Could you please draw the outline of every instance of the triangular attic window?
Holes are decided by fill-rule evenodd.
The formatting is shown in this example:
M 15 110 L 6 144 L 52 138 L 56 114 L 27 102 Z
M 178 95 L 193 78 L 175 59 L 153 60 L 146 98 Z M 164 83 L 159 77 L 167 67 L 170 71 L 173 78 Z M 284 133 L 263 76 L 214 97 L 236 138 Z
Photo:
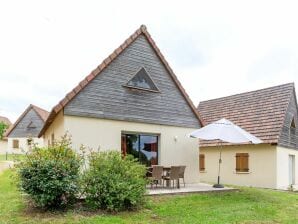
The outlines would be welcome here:
M 28 125 L 27 128 L 29 129 L 33 129 L 37 127 L 33 124 L 32 120 Z
M 291 124 L 291 128 L 296 128 L 296 125 L 293 117 Z
M 159 91 L 158 89 L 149 75 L 145 69 L 145 68 L 142 67 L 128 82 L 125 86 L 127 87 L 139 89 L 153 91 L 157 92 Z

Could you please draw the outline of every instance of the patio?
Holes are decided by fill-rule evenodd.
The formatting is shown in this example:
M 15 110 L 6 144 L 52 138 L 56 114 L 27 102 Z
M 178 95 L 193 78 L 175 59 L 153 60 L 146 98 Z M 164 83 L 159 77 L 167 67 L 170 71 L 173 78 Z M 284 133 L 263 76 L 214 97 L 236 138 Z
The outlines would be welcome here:
M 213 188 L 213 186 L 209 184 L 203 183 L 197 183 L 193 184 L 186 184 L 186 187 L 182 186 L 179 188 L 174 188 L 156 187 L 150 188 L 152 187 L 148 186 L 148 191 L 147 195 L 153 196 L 157 195 L 176 194 L 198 193 L 220 192 L 227 192 L 234 191 L 238 191 L 238 189 L 234 188 L 227 187 L 221 188 Z

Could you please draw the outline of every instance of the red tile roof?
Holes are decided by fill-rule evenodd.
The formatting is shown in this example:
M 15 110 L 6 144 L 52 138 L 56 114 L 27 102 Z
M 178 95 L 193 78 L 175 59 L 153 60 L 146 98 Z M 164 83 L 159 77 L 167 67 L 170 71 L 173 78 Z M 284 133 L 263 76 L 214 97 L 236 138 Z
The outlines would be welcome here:
M 286 84 L 258 90 L 210 100 L 201 102 L 199 103 L 198 110 L 205 125 L 213 122 L 222 118 L 226 118 L 247 131 L 264 141 L 264 143 L 277 144 L 278 140 L 284 121 L 289 102 L 294 90 L 294 83 Z M 200 140 L 200 146 L 214 146 L 218 144 L 218 141 L 206 141 Z M 228 143 L 224 143 L 224 145 L 232 145 Z
M 98 66 L 87 76 L 71 91 L 55 106 L 53 107 L 47 120 L 39 135 L 41 137 L 54 120 L 57 115 L 75 96 L 93 80 L 96 76 L 100 75 L 103 70 L 119 55 L 133 42 L 142 34 L 146 37 L 148 41 L 153 48 L 160 59 L 161 60 L 171 76 L 177 87 L 181 92 L 187 102 L 192 109 L 194 113 L 197 117 L 201 124 L 201 120 L 199 114 L 196 109 L 189 97 L 180 83 L 177 78 L 173 71 L 155 43 L 148 32 L 145 25 L 140 25 L 142 26 L 138 29 L 127 39 L 111 54 Z
M 12 124 L 10 120 L 6 117 L 2 116 L 0 116 L 0 122 L 2 122 L 8 125 L 9 126 Z
M 41 119 L 45 122 L 48 116 L 49 116 L 49 112 L 41 108 L 34 105 L 30 104 L 27 108 L 21 115 L 17 120 L 7 131 L 5 135 L 6 136 L 8 136 L 12 131 L 18 124 L 28 112 L 32 109 L 39 115 Z

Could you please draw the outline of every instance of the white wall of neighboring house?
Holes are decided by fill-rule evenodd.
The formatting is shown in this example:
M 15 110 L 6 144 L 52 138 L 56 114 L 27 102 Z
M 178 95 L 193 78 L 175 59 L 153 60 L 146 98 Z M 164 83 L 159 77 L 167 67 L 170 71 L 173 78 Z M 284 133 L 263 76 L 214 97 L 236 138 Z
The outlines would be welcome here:
M 30 149 L 30 147 L 28 143 L 28 138 L 8 138 L 7 151 L 9 153 L 17 153 L 21 154 L 29 151 Z M 37 144 L 42 147 L 43 145 L 44 147 L 44 142 L 43 138 L 32 138 L 33 142 Z M 13 141 L 16 140 L 19 142 L 19 146 L 18 148 L 14 148 L 13 145 Z
M 0 154 L 5 154 L 7 149 L 8 143 L 8 141 L 6 140 L 0 140 Z
M 196 139 L 188 138 L 187 135 L 195 129 L 190 128 L 176 127 L 172 126 L 151 124 L 103 119 L 81 117 L 60 115 L 48 129 L 45 134 L 45 142 L 51 141 L 51 136 L 53 133 L 56 139 L 61 137 L 64 133 L 63 129 L 68 132 L 72 137 L 72 144 L 75 149 L 79 149 L 82 144 L 93 149 L 110 150 L 121 150 L 121 132 L 127 132 L 140 133 L 157 134 L 159 137 L 159 148 L 158 155 L 159 164 L 166 166 L 177 165 L 186 165 L 187 167 L 185 173 L 185 181 L 189 183 L 199 182 L 198 157 L 198 140 Z
M 276 188 L 276 155 L 276 146 L 272 146 L 268 144 L 262 144 L 258 145 L 227 146 L 222 147 L 221 182 L 225 184 L 230 184 L 242 186 L 247 186 L 269 188 Z M 217 181 L 218 171 L 219 147 L 200 147 L 200 153 L 205 155 L 205 171 L 201 172 L 200 179 L 204 182 L 210 182 L 214 183 Z M 249 172 L 236 172 L 236 153 L 249 153 Z
M 289 155 L 293 155 L 295 159 L 295 171 L 294 173 L 295 177 L 295 181 L 294 188 L 298 189 L 298 150 L 283 148 L 285 147 L 279 147 L 278 145 L 277 150 L 277 188 L 280 189 L 288 189 L 290 185 L 290 176 L 289 159 Z

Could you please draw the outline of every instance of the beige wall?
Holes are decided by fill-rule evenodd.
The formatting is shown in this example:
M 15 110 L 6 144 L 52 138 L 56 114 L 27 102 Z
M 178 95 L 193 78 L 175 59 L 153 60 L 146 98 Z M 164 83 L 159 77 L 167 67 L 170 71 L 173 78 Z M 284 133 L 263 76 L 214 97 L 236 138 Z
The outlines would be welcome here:
M 273 146 L 265 144 L 261 144 L 259 145 L 228 146 L 224 146 L 222 149 L 221 183 L 243 186 L 248 186 L 270 188 L 276 188 L 276 146 Z M 200 175 L 201 181 L 208 182 L 216 182 L 217 178 L 219 153 L 219 147 L 210 147 L 206 148 L 202 147 L 200 150 L 200 153 L 205 154 L 205 165 L 206 171 Z M 236 173 L 236 157 L 235 159 L 236 153 L 249 153 L 249 173 Z
M 289 186 L 289 155 L 294 155 L 295 157 L 295 186 L 297 189 L 298 181 L 298 151 L 293 149 L 289 149 L 277 146 L 277 188 L 280 189 L 287 189 Z
M 30 148 L 28 144 L 28 138 L 8 138 L 8 142 L 7 151 L 10 153 L 24 153 L 28 151 L 29 151 Z M 32 138 L 33 142 L 39 146 L 44 146 L 44 142 L 43 138 Z M 13 146 L 13 140 L 18 140 L 19 142 L 19 147 L 18 149 L 14 149 Z
M 61 111 L 56 117 L 53 123 L 47 129 L 43 137 L 44 137 L 44 144 L 47 145 L 50 141 L 51 143 L 51 137 L 53 133 L 56 140 L 57 139 L 58 139 L 65 134 L 64 123 L 63 111 Z
M 185 136 L 195 129 L 160 125 L 121 121 L 70 116 L 63 116 L 57 118 L 47 131 L 45 135 L 46 142 L 50 137 L 51 133 L 55 133 L 55 137 L 59 138 L 67 131 L 71 134 L 72 138 L 73 147 L 78 150 L 82 144 L 87 147 L 104 150 L 121 150 L 121 133 L 124 132 L 150 133 L 159 135 L 159 164 L 167 166 L 174 165 L 186 165 L 185 178 L 186 182 L 190 183 L 199 182 L 198 159 L 198 140 L 196 139 L 189 138 Z
M 8 142 L 7 140 L 0 140 L 0 154 L 5 154 L 7 150 Z

